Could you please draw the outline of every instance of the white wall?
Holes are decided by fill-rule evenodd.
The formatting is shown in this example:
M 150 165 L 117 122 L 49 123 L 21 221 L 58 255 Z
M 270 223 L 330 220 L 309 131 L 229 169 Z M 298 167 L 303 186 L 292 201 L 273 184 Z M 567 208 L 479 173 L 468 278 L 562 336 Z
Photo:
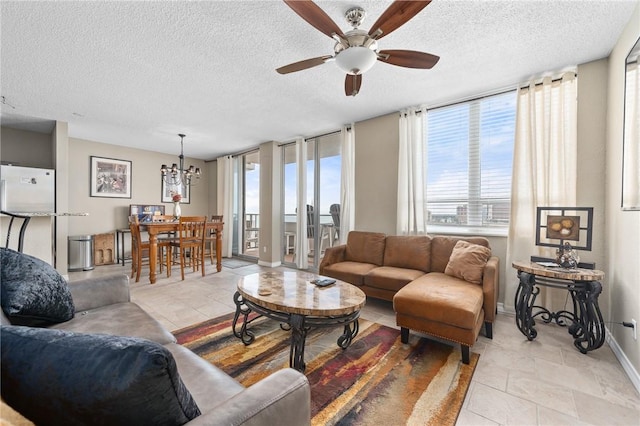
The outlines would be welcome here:
M 610 302 L 610 307 L 605 314 L 605 321 L 628 321 L 633 318 L 640 322 L 640 211 L 621 211 L 621 200 L 623 117 L 625 58 L 640 36 L 640 1 L 629 23 L 623 32 L 609 58 L 608 69 L 608 79 L 606 149 L 606 232 L 604 236 L 606 247 L 605 271 L 607 276 L 604 288 Z M 640 341 L 634 341 L 630 330 L 614 324 L 607 325 L 615 340 L 637 372 L 640 371 Z

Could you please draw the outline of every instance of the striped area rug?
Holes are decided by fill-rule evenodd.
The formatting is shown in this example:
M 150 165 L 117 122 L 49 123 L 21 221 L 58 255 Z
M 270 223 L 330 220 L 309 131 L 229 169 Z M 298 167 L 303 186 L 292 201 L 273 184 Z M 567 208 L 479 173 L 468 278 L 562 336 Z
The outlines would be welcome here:
M 335 344 L 343 329 L 326 328 L 311 330 L 307 337 L 305 350 L 306 374 L 311 386 L 312 425 L 454 425 L 460 411 L 474 371 L 479 355 L 471 352 L 471 363 L 467 366 L 460 362 L 460 349 L 411 334 L 409 345 L 401 344 L 398 330 L 361 319 L 359 335 L 345 351 Z M 245 386 L 249 386 L 277 370 L 288 367 L 290 333 L 281 329 L 276 321 L 260 318 L 252 322 L 250 329 L 256 333 L 256 340 L 247 347 L 231 333 L 233 313 L 173 332 L 179 342 L 223 370 Z

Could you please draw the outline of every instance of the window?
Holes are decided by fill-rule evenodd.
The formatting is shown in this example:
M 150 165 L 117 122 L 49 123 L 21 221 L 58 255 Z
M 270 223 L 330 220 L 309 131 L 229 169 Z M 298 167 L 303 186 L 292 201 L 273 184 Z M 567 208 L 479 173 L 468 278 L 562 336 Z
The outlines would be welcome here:
M 427 224 L 434 225 L 477 227 L 505 227 L 509 224 L 513 150 L 515 133 L 516 91 L 505 93 L 458 104 L 429 110 L 426 116 L 427 166 Z

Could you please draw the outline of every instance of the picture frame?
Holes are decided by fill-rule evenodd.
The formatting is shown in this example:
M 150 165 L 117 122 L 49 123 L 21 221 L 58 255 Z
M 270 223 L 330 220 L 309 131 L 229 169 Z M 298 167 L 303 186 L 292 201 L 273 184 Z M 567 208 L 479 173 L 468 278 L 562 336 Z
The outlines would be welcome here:
M 156 217 L 165 215 L 165 205 L 148 205 L 130 204 L 129 209 L 129 216 L 137 216 L 140 223 L 154 222 Z
M 592 246 L 593 211 L 593 207 L 537 207 L 536 230 L 536 245 L 539 246 L 560 248 L 564 246 L 565 241 L 571 242 L 573 249 L 590 251 Z
M 120 198 L 132 198 L 132 190 L 131 186 L 132 180 L 132 161 L 95 156 L 90 156 L 90 197 Z
M 165 203 L 169 203 L 173 202 L 173 195 L 178 192 L 182 197 L 180 201 L 181 204 L 190 204 L 190 186 L 186 185 L 183 183 L 178 186 L 172 185 L 167 183 L 164 178 L 161 177 L 161 202 Z

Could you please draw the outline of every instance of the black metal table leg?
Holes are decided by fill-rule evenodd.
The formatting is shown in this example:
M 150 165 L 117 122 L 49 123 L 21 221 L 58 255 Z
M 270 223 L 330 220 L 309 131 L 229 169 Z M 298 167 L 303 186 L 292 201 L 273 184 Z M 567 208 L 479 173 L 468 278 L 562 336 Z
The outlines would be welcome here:
M 235 337 L 239 338 L 246 345 L 251 344 L 255 339 L 254 333 L 250 331 L 247 327 L 251 321 L 248 320 L 248 316 L 251 312 L 251 310 L 244 302 L 242 297 L 239 292 L 236 291 L 234 295 L 234 302 L 236 305 L 236 310 L 233 321 L 232 326 L 233 333 Z M 240 331 L 237 330 L 237 324 L 238 320 L 241 315 L 243 316 L 242 325 Z
M 308 330 L 305 326 L 305 315 L 291 314 L 290 320 L 291 330 L 292 332 L 291 336 L 290 359 L 290 366 L 295 369 L 301 372 L 305 372 L 306 366 L 304 359 L 304 354 L 306 338 Z
M 342 348 L 342 349 L 346 349 L 351 343 L 358 333 L 359 329 L 358 319 L 355 319 L 355 321 L 348 323 L 344 325 L 344 333 L 338 338 L 337 342 L 338 346 Z
M 359 330 L 358 318 L 361 312 L 357 311 L 343 316 L 335 316 L 320 317 L 274 311 L 259 305 L 249 300 L 245 300 L 238 291 L 234 295 L 234 303 L 236 307 L 232 327 L 234 336 L 242 340 L 245 345 L 251 344 L 255 338 L 255 334 L 248 329 L 248 325 L 261 315 L 280 322 L 280 327 L 286 331 L 291 331 L 290 359 L 290 367 L 302 372 L 306 369 L 304 358 L 306 339 L 309 330 L 316 327 L 333 327 L 343 325 L 343 334 L 338 338 L 337 345 L 345 350 L 357 335 Z M 249 313 L 257 314 L 258 316 L 248 320 Z M 237 325 L 242 315 L 242 324 L 239 331 Z
M 543 278 L 540 283 L 536 281 L 536 276 L 526 272 L 518 271 L 519 285 L 515 295 L 516 318 L 516 324 L 518 328 L 530 341 L 536 338 L 537 332 L 534 327 L 536 317 L 547 323 L 554 321 L 561 326 L 568 326 L 568 332 L 574 337 L 574 346 L 583 354 L 602 346 L 605 340 L 604 324 L 598 301 L 598 297 L 602 289 L 601 283 L 597 281 L 577 281 L 565 282 L 551 281 Z M 552 312 L 541 306 L 535 306 L 535 300 L 540 291 L 538 285 L 560 288 L 565 288 L 571 295 L 573 307 L 573 312 L 563 310 L 556 312 Z
M 570 327 L 569 331 L 574 338 L 574 345 L 581 353 L 585 354 L 589 351 L 596 349 L 602 346 L 605 340 L 604 324 L 601 312 L 599 308 L 598 297 L 602 289 L 601 283 L 597 281 L 583 282 L 580 287 L 576 288 L 574 297 L 577 306 L 576 315 L 576 322 Z
M 534 327 L 535 323 L 532 314 L 532 310 L 537 296 L 540 290 L 535 285 L 535 276 L 525 272 L 519 272 L 519 285 L 515 297 L 516 321 L 517 327 L 527 338 L 530 341 L 536 338 L 537 332 Z

